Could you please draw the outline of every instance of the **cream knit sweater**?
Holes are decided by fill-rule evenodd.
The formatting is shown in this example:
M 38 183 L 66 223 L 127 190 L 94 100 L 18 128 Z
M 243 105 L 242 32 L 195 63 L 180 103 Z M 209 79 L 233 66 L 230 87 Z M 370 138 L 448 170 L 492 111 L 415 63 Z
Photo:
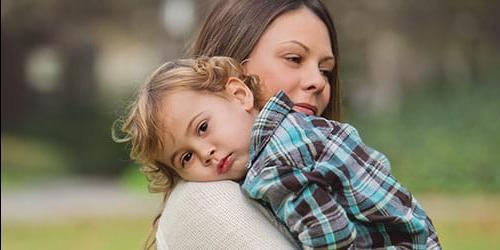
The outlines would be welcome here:
M 273 226 L 273 222 L 268 219 L 255 202 L 250 200 L 243 195 L 238 184 L 231 181 L 199 183 L 193 182 L 180 182 L 170 196 L 159 222 L 159 226 L 156 236 L 158 250 L 195 249 L 293 249 L 296 247 L 288 240 L 287 232 L 279 233 L 283 228 Z

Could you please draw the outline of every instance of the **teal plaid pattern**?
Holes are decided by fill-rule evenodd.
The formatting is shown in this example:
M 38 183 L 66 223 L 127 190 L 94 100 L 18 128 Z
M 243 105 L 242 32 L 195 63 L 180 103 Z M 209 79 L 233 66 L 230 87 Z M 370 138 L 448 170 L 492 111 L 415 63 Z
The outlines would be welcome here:
M 242 189 L 249 197 L 257 200 L 273 212 L 280 222 L 285 225 L 303 248 L 346 249 L 371 249 L 375 248 L 394 249 L 441 249 L 438 239 L 431 221 L 415 198 L 391 175 L 389 162 L 383 154 L 364 145 L 356 129 L 350 125 L 314 116 L 310 116 L 291 110 L 294 104 L 282 91 L 268 101 L 254 122 L 247 176 L 242 183 Z

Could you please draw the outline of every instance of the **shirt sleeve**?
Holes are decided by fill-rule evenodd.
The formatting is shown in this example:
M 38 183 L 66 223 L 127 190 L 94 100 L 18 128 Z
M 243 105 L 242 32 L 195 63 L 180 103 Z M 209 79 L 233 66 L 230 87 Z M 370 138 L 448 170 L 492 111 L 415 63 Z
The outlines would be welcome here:
M 314 150 L 318 155 L 311 156 L 317 160 L 312 168 L 293 163 L 264 167 L 257 175 L 246 180 L 243 189 L 253 198 L 262 200 L 269 205 L 275 214 L 301 242 L 305 248 L 318 248 L 339 249 L 351 247 L 356 237 L 356 247 L 381 245 L 385 246 L 389 245 L 407 247 L 415 249 L 424 249 L 428 234 L 425 214 L 411 194 L 402 187 L 390 173 L 389 160 L 382 154 L 364 145 L 355 129 L 347 124 L 334 123 L 332 131 L 327 139 L 309 138 L 311 145 L 322 150 Z
M 428 217 L 421 206 L 408 190 L 400 184 L 390 171 L 390 164 L 386 156 L 364 144 L 356 129 L 348 124 L 342 124 L 348 132 L 344 140 L 344 144 L 339 151 L 325 156 L 330 161 L 350 162 L 346 168 L 340 167 L 346 175 L 342 186 L 349 214 L 353 215 L 357 220 L 379 226 L 379 230 L 375 232 L 371 231 L 360 232 L 366 238 L 372 238 L 387 237 L 391 245 L 409 247 L 413 249 L 425 249 L 430 227 Z M 348 194 L 345 190 L 352 190 L 353 198 L 349 199 Z
M 329 191 L 318 185 L 308 180 L 309 176 L 305 176 L 299 169 L 286 166 L 278 166 L 276 167 L 267 167 L 261 171 L 260 175 L 254 179 L 254 184 L 248 185 L 249 189 L 245 189 L 245 184 L 243 187 L 249 194 L 252 198 L 261 200 L 267 203 L 271 208 L 277 217 L 287 226 L 290 231 L 300 242 L 304 248 L 319 248 L 326 247 L 334 249 L 339 249 L 346 248 L 353 243 L 356 236 L 356 231 L 343 208 L 335 200 L 333 196 Z

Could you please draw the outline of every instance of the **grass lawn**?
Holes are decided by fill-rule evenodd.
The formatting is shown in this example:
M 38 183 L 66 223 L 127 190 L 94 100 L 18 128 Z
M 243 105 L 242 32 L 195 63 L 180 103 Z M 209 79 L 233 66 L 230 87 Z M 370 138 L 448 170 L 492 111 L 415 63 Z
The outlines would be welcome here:
M 143 243 L 147 235 L 150 224 L 150 218 L 144 218 L 135 219 L 117 218 L 109 219 L 107 218 L 83 218 L 66 221 L 43 223 L 30 223 L 2 224 L 2 239 L 1 248 L 12 250 L 34 250 L 38 249 L 63 250 L 93 250 L 104 249 L 108 250 L 135 249 L 142 249 Z
M 57 222 L 45 223 L 2 223 L 2 249 L 17 250 L 49 249 L 53 250 L 64 249 L 86 250 L 90 249 L 94 250 L 103 249 L 109 250 L 118 249 L 140 249 L 150 227 L 150 218 L 83 218 Z M 432 219 L 437 229 L 443 248 L 456 250 L 465 249 L 497 249 L 500 244 L 500 239 L 498 235 L 500 231 L 500 216 L 497 212 L 500 208 L 500 199 L 493 195 L 481 195 L 465 197 L 447 196 L 423 196 L 417 195 Z
M 460 250 L 477 249 L 475 250 L 484 249 L 498 249 L 500 242 L 498 235 L 500 231 L 500 221 L 496 220 L 497 221 L 485 222 L 463 221 L 448 221 L 444 223 L 435 223 L 443 249 L 451 249 Z
M 500 245 L 500 238 L 498 237 L 500 230 L 500 200 L 499 194 L 480 194 L 463 196 L 457 195 L 417 195 L 416 196 L 432 220 L 436 228 L 441 243 L 444 249 L 497 249 Z

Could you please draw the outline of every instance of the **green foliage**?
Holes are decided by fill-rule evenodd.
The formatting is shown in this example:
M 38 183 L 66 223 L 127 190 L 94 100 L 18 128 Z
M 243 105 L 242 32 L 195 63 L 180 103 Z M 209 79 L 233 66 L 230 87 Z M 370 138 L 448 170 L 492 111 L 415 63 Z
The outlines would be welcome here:
M 412 191 L 421 192 L 449 192 L 453 193 L 472 192 L 500 192 L 500 169 L 498 165 L 500 158 L 497 147 L 500 143 L 500 99 L 498 99 L 500 89 L 499 85 L 481 85 L 467 87 L 452 91 L 448 88 L 443 89 L 433 86 L 420 92 L 407 94 L 399 113 L 367 117 L 353 116 L 350 120 L 359 130 L 367 145 L 384 152 L 391 161 L 393 174 L 406 186 Z
M 67 151 L 56 144 L 43 140 L 39 140 L 32 138 L 28 138 L 10 134 L 2 134 L 1 140 L 2 154 L 1 162 L 2 170 L 2 189 L 14 187 L 43 180 L 48 178 L 52 178 L 66 174 L 68 170 L 67 166 L 72 164 L 72 159 L 67 156 Z
M 37 140 L 33 138 L 25 138 L 8 134 L 3 134 L 1 138 L 2 152 L 2 169 L 17 170 L 22 170 L 23 172 L 30 171 L 63 171 L 65 166 L 71 163 L 66 154 L 65 149 L 46 141 Z
M 48 144 L 54 145 L 60 149 L 65 158 L 69 159 L 65 167 L 67 171 L 72 174 L 97 175 L 117 175 L 121 173 L 126 165 L 129 164 L 127 152 L 125 145 L 118 145 L 112 141 L 111 134 L 111 128 L 113 121 L 116 117 L 106 113 L 93 106 L 88 107 L 82 106 L 68 106 L 58 109 L 51 110 L 39 108 L 40 110 L 35 111 L 21 121 L 14 123 L 6 123 L 5 131 L 11 134 L 19 135 L 29 140 L 36 140 Z M 31 152 L 23 152 L 28 156 Z
M 123 173 L 121 177 L 121 182 L 127 189 L 142 193 L 143 193 L 147 192 L 148 188 L 148 182 L 145 176 L 140 170 L 140 166 L 135 163 L 131 163 L 133 164 L 128 165 Z

